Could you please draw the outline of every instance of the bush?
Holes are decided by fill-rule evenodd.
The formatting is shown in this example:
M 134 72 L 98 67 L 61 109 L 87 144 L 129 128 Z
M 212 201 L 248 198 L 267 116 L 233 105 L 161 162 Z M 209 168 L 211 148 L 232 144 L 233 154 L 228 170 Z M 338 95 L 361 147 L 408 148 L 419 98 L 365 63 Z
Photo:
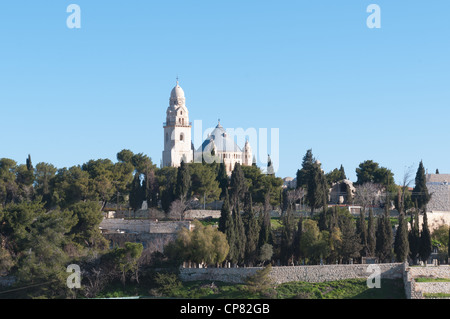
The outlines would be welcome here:
M 173 273 L 157 273 L 155 277 L 155 283 L 157 284 L 158 288 L 157 287 L 158 292 L 165 296 L 171 296 L 175 294 L 177 290 L 181 288 L 182 286 L 181 281 L 179 280 L 177 275 Z

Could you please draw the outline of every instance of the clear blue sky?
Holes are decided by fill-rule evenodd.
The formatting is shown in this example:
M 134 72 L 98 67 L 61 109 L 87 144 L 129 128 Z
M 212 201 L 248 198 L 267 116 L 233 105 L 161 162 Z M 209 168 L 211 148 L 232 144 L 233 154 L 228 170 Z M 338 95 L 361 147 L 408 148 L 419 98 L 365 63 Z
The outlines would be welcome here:
M 29 153 L 34 163 L 49 162 L 60 168 L 81 164 L 91 159 L 108 158 L 115 161 L 116 153 L 125 148 L 147 154 L 159 166 L 163 144 L 163 123 L 171 89 L 177 75 L 186 94 L 191 121 L 202 120 L 204 128 L 215 126 L 219 117 L 225 128 L 279 128 L 280 145 L 278 177 L 294 176 L 307 149 L 312 148 L 314 156 L 321 161 L 326 172 L 343 164 L 349 178 L 356 180 L 355 168 L 363 161 L 371 159 L 392 170 L 398 183 L 406 167 L 413 165 L 415 171 L 421 159 L 430 172 L 450 173 L 449 121 L 450 115 L 450 1 L 355 1 L 272 1 L 254 0 L 202 1 L 159 1 L 45 0 L 35 1 L 7 0 L 0 3 L 0 155 L 24 163 Z M 81 6 L 81 29 L 68 29 L 66 7 L 72 2 Z M 381 8 L 381 29 L 368 29 L 366 6 L 376 2 Z

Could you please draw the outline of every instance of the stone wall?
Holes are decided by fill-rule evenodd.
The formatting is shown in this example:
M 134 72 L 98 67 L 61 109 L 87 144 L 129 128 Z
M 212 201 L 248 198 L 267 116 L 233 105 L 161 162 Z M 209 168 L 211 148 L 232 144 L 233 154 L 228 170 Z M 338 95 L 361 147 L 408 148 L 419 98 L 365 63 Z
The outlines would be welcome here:
M 126 242 L 141 243 L 144 249 L 154 252 L 155 251 L 164 252 L 164 247 L 170 242 L 176 239 L 176 234 L 161 234 L 139 233 L 126 233 L 122 234 L 116 233 L 107 233 L 102 235 L 110 242 L 110 247 L 123 247 Z
M 332 281 L 337 280 L 359 278 L 368 278 L 373 272 L 367 270 L 369 265 L 363 264 L 356 264 L 352 265 L 331 265 L 309 266 L 291 266 L 273 267 L 270 275 L 274 282 L 278 284 L 293 281 L 316 282 Z M 246 277 L 255 273 L 261 267 L 252 267 L 250 268 L 182 268 L 180 271 L 180 279 L 184 281 L 209 280 L 214 281 L 220 281 L 234 283 L 243 283 Z M 399 263 L 393 263 L 391 264 L 376 264 L 380 267 L 381 273 L 381 278 L 395 279 L 396 278 L 402 278 L 403 274 L 403 264 Z
M 196 219 L 213 218 L 220 218 L 221 212 L 220 210 L 187 210 L 186 213 L 185 218 L 188 219 Z
M 423 293 L 450 293 L 450 282 L 416 282 L 415 278 L 421 277 L 440 278 L 450 278 L 450 266 L 440 266 L 436 267 L 432 266 L 428 267 L 410 267 L 405 264 L 404 279 L 405 292 L 407 299 L 424 299 Z
M 188 221 L 179 222 L 175 221 L 160 221 L 144 219 L 134 219 L 130 220 L 122 219 L 103 219 L 100 226 L 103 231 L 116 232 L 118 230 L 126 232 L 145 233 L 151 233 L 160 234 L 162 233 L 173 234 L 177 232 L 183 227 L 191 229 L 191 223 Z

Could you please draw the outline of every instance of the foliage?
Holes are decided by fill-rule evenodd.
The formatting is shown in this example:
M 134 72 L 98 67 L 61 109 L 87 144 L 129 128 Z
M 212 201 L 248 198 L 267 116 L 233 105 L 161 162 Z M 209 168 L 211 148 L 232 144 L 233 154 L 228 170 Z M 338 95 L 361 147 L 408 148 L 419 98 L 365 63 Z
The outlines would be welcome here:
M 194 221 L 194 230 L 190 231 L 186 228 L 183 227 L 178 233 L 175 241 L 169 243 L 165 248 L 165 253 L 172 259 L 178 261 L 178 263 L 185 261 L 192 261 L 201 264 L 218 264 L 224 261 L 230 249 L 229 245 L 226 239 L 226 235 L 211 226 L 203 226 L 199 221 Z
M 245 281 L 245 289 L 251 293 L 256 294 L 267 294 L 269 289 L 273 288 L 273 282 L 270 276 L 270 273 L 273 267 L 269 264 L 263 268 L 259 270 L 253 275 L 247 277 Z
M 425 211 L 426 211 L 426 206 L 429 201 L 430 201 L 431 197 L 431 196 L 428 191 L 426 184 L 425 168 L 424 167 L 422 161 L 421 161 L 417 170 L 415 180 L 415 186 L 412 193 L 411 198 L 411 200 L 415 203 L 417 203 L 419 209 Z

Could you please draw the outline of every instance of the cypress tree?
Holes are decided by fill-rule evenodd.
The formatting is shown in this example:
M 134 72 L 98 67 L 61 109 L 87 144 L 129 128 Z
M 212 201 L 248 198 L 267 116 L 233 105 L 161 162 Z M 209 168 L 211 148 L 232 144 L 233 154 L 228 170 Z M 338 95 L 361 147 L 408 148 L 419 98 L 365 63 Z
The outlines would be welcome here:
M 280 258 L 283 264 L 287 265 L 289 260 L 293 255 L 293 244 L 295 229 L 294 219 L 291 210 L 288 209 L 283 215 L 282 220 L 281 241 L 280 244 Z
M 228 191 L 229 181 L 226 171 L 226 169 L 225 165 L 222 160 L 222 162 L 219 165 L 218 172 L 216 180 L 219 182 L 219 186 L 221 190 L 220 198 L 222 199 L 225 198 L 225 192 Z
M 218 222 L 218 230 L 224 233 L 226 233 L 226 222 L 228 218 L 229 215 L 231 215 L 231 211 L 230 208 L 228 191 L 226 189 L 225 191 L 225 196 L 221 210 L 221 215 Z
M 242 218 L 241 214 L 237 207 L 234 207 L 232 215 L 233 213 L 234 235 L 235 236 L 234 243 L 235 248 L 234 255 L 234 261 L 238 264 L 244 263 L 246 242 L 245 229 Z
M 322 207 L 326 205 L 326 198 L 328 197 L 325 177 L 321 169 L 320 164 L 314 164 L 310 171 L 310 175 L 308 180 L 307 195 L 308 202 L 310 206 L 311 210 L 311 216 L 313 216 L 315 208 Z
M 347 262 L 351 259 L 360 257 L 361 246 L 360 242 L 360 238 L 357 234 L 355 224 L 351 216 L 347 215 L 341 215 L 339 219 L 339 227 L 341 231 L 342 235 L 342 242 L 340 248 L 340 254 L 343 259 Z
M 32 171 L 34 170 L 31 159 L 31 155 L 29 154 L 26 161 L 26 166 L 28 171 Z
M 376 254 L 381 262 L 391 262 L 392 254 L 392 230 L 389 215 L 388 205 L 386 205 L 386 209 L 384 214 L 378 218 L 378 224 L 376 232 Z
M 177 182 L 175 190 L 175 195 L 177 199 L 179 199 L 186 200 L 189 196 L 189 192 L 191 185 L 191 177 L 188 166 L 183 160 L 178 168 L 177 173 Z
M 373 214 L 373 210 L 370 206 L 369 211 L 368 223 L 367 238 L 367 252 L 368 256 L 375 256 L 376 241 L 375 230 L 375 222 Z
M 308 149 L 302 160 L 302 169 L 298 170 L 296 175 L 297 181 L 297 188 L 307 188 L 309 177 L 310 179 L 310 170 L 312 169 L 315 160 L 312 153 L 312 149 Z
M 426 262 L 430 256 L 432 251 L 431 234 L 428 226 L 427 215 L 426 210 L 424 213 L 423 220 L 422 229 L 420 237 L 419 246 L 419 255 L 422 261 Z
M 257 256 L 257 252 L 259 237 L 259 224 L 253 209 L 252 201 L 252 197 L 250 193 L 247 193 L 244 208 L 244 214 L 245 218 L 243 218 L 246 237 L 245 253 L 245 257 L 246 263 L 252 266 L 256 260 Z
M 431 199 L 431 195 L 429 193 L 426 185 L 426 181 L 425 170 L 422 161 L 421 161 L 417 170 L 415 180 L 415 186 L 412 193 L 411 198 L 413 202 L 417 202 L 418 206 L 418 209 L 424 211 L 426 210 L 426 206 L 430 199 Z
M 399 218 L 399 226 L 398 226 L 395 238 L 394 246 L 394 250 L 397 262 L 403 262 L 407 260 L 409 253 L 409 248 L 408 233 L 407 222 L 404 217 L 404 213 L 400 213 Z
M 230 186 L 230 198 L 232 206 L 238 208 L 238 211 L 240 211 L 240 203 L 243 199 L 247 189 L 245 177 L 241 165 L 238 163 L 236 163 L 233 170 L 231 175 Z
M 413 261 L 414 264 L 417 264 L 417 259 L 419 252 L 420 235 L 419 228 L 419 218 L 418 214 L 417 203 L 416 204 L 416 208 L 414 211 L 414 216 L 412 212 L 411 215 L 411 219 L 410 223 L 411 225 L 408 237 L 410 252 L 410 257 Z
M 144 195 L 140 179 L 140 173 L 136 172 L 133 179 L 131 186 L 131 188 L 129 198 L 129 203 L 131 208 L 135 211 L 141 208 L 142 204 L 144 200 Z
M 303 253 L 301 249 L 301 242 L 303 227 L 303 217 L 301 214 L 300 217 L 299 221 L 297 225 L 297 229 L 295 233 L 294 240 L 293 248 L 294 250 L 294 259 L 297 261 L 301 261 L 299 260 L 303 257 Z
M 340 171 L 340 180 L 342 180 L 347 179 L 343 165 L 341 164 L 339 171 Z
M 367 230 L 364 211 L 361 208 L 357 226 L 357 234 L 359 235 L 361 247 L 361 252 L 360 252 L 362 257 L 366 257 L 368 253 L 368 247 Z

